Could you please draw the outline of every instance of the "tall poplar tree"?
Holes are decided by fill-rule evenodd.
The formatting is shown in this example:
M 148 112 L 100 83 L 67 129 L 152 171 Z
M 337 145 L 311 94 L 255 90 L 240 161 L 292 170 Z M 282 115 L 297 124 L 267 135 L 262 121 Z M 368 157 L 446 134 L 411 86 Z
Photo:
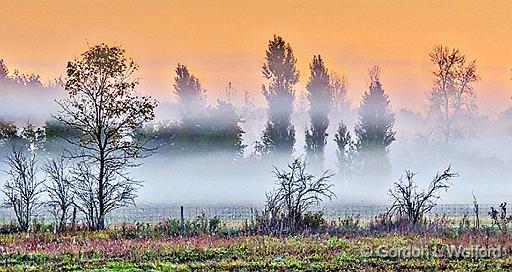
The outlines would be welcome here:
M 291 46 L 278 36 L 269 41 L 268 49 L 266 51 L 266 61 L 263 66 L 262 73 L 265 79 L 269 81 L 262 88 L 262 92 L 268 104 L 268 120 L 265 126 L 261 142 L 257 148 L 262 153 L 277 151 L 291 154 L 295 141 L 295 130 L 291 122 L 290 117 L 293 111 L 293 103 L 295 95 L 293 87 L 298 81 L 299 77 L 299 73 L 296 68 L 296 60 Z
M 310 76 L 306 87 L 307 93 L 307 97 L 309 104 L 310 127 L 306 129 L 305 136 L 306 144 L 305 148 L 307 153 L 308 160 L 314 165 L 319 166 L 323 163 L 324 148 L 326 144 L 327 129 L 329 125 L 328 115 L 330 110 L 332 97 L 332 90 L 330 84 L 330 77 L 327 69 L 320 55 L 313 57 L 312 63 L 310 65 Z

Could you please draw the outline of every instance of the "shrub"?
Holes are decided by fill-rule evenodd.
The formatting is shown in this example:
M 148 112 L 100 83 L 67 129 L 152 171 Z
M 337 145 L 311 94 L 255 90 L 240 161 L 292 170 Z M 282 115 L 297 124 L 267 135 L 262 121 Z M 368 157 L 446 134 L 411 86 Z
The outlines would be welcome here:
M 334 175 L 326 171 L 319 178 L 306 172 L 306 168 L 307 164 L 299 158 L 293 160 L 288 166 L 288 170 L 280 170 L 275 167 L 274 174 L 276 178 L 277 188 L 272 192 L 266 195 L 267 198 L 264 211 L 257 214 L 257 223 L 261 232 L 266 233 L 296 232 L 304 230 L 305 226 L 304 221 L 304 214 L 312 207 L 321 203 L 325 197 L 330 200 L 336 196 L 332 190 L 333 185 L 327 181 Z
M 427 188 L 420 191 L 414 180 L 415 173 L 406 170 L 406 179 L 400 178 L 399 181 L 394 184 L 394 188 L 388 192 L 393 200 L 393 203 L 388 212 L 390 214 L 405 218 L 411 227 L 416 227 L 422 220 L 425 214 L 437 205 L 437 201 L 439 198 L 439 192 L 442 190 L 446 190 L 452 185 L 448 182 L 454 177 L 458 177 L 458 173 L 451 171 L 451 167 L 449 167 L 441 174 L 437 174 Z
M 322 217 L 324 216 L 323 212 L 320 211 L 316 212 L 306 212 L 303 217 L 304 227 L 310 230 L 317 230 L 321 227 L 325 226 L 326 222 L 324 218 Z

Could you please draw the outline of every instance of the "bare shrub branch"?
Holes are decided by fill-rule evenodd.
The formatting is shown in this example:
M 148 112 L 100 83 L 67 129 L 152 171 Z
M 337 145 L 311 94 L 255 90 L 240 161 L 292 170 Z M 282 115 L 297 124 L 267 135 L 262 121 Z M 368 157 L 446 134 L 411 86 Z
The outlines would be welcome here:
M 405 172 L 405 180 L 403 176 L 398 180 L 400 181 L 394 183 L 394 188 L 388 191 L 393 201 L 393 203 L 388 212 L 388 213 L 404 217 L 413 226 L 417 226 L 422 220 L 424 215 L 434 208 L 437 204 L 437 201 L 440 197 L 440 191 L 444 190 L 446 191 L 451 185 L 450 180 L 453 178 L 458 177 L 458 173 L 452 171 L 450 166 L 441 173 L 437 173 L 427 188 L 420 191 L 414 180 L 415 175 L 418 174 L 407 170 Z
M 319 204 L 325 199 L 331 200 L 336 194 L 332 191 L 333 185 L 327 181 L 333 176 L 329 171 L 325 171 L 319 178 L 306 172 L 307 163 L 298 158 L 289 164 L 287 170 L 280 170 L 274 167 L 274 174 L 276 178 L 277 188 L 271 193 L 267 194 L 266 208 L 264 213 L 267 217 L 267 221 L 270 225 L 270 229 L 276 232 L 276 225 L 279 226 L 279 231 L 286 229 L 293 232 L 300 230 L 303 226 L 303 217 L 305 212 L 312 207 Z

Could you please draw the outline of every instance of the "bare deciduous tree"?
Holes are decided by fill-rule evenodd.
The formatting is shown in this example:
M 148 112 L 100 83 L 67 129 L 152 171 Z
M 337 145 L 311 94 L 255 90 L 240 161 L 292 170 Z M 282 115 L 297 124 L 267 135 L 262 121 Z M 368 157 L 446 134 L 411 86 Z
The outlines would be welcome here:
M 434 118 L 437 123 L 437 128 L 440 129 L 446 141 L 456 136 L 461 134 L 461 130 L 464 129 L 464 121 L 474 116 L 477 108 L 475 101 L 474 84 L 479 81 L 479 77 L 476 71 L 476 59 L 468 62 L 465 55 L 458 49 L 450 49 L 445 46 L 437 45 L 429 54 L 431 62 L 435 65 L 434 76 L 434 87 L 427 93 L 429 101 L 429 110 L 428 114 L 430 118 Z
M 77 209 L 85 215 L 86 222 L 89 228 L 95 228 L 98 222 L 99 218 L 98 198 L 97 195 L 98 188 L 98 184 L 90 166 L 87 162 L 83 161 L 78 163 L 77 163 L 73 169 L 73 173 L 72 174 L 75 181 L 73 185 L 73 189 L 75 193 L 75 202 Z
M 138 166 L 134 160 L 146 155 L 145 143 L 138 140 L 133 134 L 145 124 L 154 119 L 154 109 L 158 103 L 149 97 L 139 96 L 135 93 L 135 87 L 139 82 L 131 77 L 138 67 L 132 59 L 126 59 L 124 50 L 118 47 L 101 44 L 91 48 L 82 54 L 82 58 L 68 63 L 67 68 L 67 80 L 64 87 L 69 94 L 68 98 L 58 102 L 61 107 L 61 113 L 55 118 L 64 124 L 79 132 L 80 136 L 78 140 L 75 138 L 67 140 L 77 148 L 68 152 L 68 156 L 88 165 L 88 178 L 93 187 L 92 193 L 97 209 L 94 213 L 85 216 L 96 221 L 94 228 L 103 229 L 106 214 L 116 208 L 133 202 L 136 190 L 141 183 L 128 177 L 126 172 L 127 168 Z M 80 207 L 83 212 L 91 212 L 90 207 Z
M 60 157 L 59 159 L 51 159 L 44 165 L 43 169 L 46 174 L 49 182 L 45 185 L 49 200 L 46 203 L 55 219 L 57 231 L 63 231 L 67 223 L 71 216 L 71 209 L 74 204 L 74 194 L 71 176 L 64 158 Z
M 335 74 L 337 73 L 331 73 L 330 78 L 330 83 L 332 95 L 332 109 L 337 115 L 341 115 L 345 114 L 349 112 L 351 107 L 351 103 L 349 99 L 347 94 L 348 88 L 348 80 L 346 76 Z
M 426 189 L 422 190 L 418 190 L 418 186 L 414 181 L 414 177 L 416 173 L 406 170 L 405 175 L 405 181 L 402 175 L 399 181 L 394 183 L 394 188 L 388 191 L 393 201 L 393 203 L 388 212 L 390 214 L 394 214 L 405 218 L 412 226 L 415 226 L 422 221 L 424 215 L 434 208 L 437 204 L 437 200 L 440 198 L 439 191 L 446 190 L 450 187 L 450 180 L 453 178 L 458 177 L 458 173 L 452 171 L 450 166 L 442 174 L 438 173 Z
M 304 213 L 313 206 L 322 202 L 324 198 L 331 200 L 335 195 L 331 188 L 335 186 L 327 181 L 334 175 L 326 171 L 318 178 L 313 175 L 306 172 L 307 163 L 296 157 L 288 166 L 288 170 L 280 170 L 275 168 L 274 173 L 278 188 L 267 196 L 267 210 L 263 212 L 268 216 L 271 223 L 275 224 L 281 219 L 283 219 L 282 224 L 290 231 L 297 231 L 303 226 L 302 222 Z
M 17 147 L 13 145 L 9 156 L 7 162 L 9 168 L 6 172 L 8 176 L 8 180 L 4 185 L 2 191 L 6 197 L 5 206 L 13 209 L 17 220 L 21 230 L 25 232 L 29 230 L 30 223 L 34 214 L 41 205 L 40 198 L 41 193 L 43 192 L 42 187 L 44 180 L 38 178 L 37 175 L 38 169 L 36 165 L 35 153 L 27 154 L 21 147 Z
M 80 212 L 84 213 L 88 227 L 92 229 L 97 228 L 97 223 L 103 218 L 100 218 L 116 209 L 130 205 L 134 205 L 134 200 L 137 195 L 137 191 L 141 185 L 141 182 L 115 172 L 107 171 L 104 176 L 102 206 L 100 206 L 100 198 L 98 198 L 99 185 L 97 181 L 98 172 L 96 167 L 85 161 L 77 163 L 73 170 L 73 176 L 75 181 L 73 185 L 75 196 L 75 201 L 76 206 Z

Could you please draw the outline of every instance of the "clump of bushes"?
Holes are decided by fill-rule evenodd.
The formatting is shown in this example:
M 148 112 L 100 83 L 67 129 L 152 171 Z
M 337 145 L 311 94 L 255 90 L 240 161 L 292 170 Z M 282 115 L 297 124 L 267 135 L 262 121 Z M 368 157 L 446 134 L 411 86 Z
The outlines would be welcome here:
M 166 237 L 170 237 L 185 236 L 189 237 L 201 235 L 222 235 L 231 233 L 234 231 L 226 227 L 218 217 L 209 218 L 203 214 L 192 220 L 186 220 L 182 223 L 179 219 L 171 218 L 156 224 L 143 223 L 129 224 L 122 224 L 118 229 L 121 236 L 126 238 L 135 239 L 139 238 Z
M 490 210 L 489 215 L 491 218 L 492 222 L 492 226 L 495 226 L 500 230 L 506 231 L 508 229 L 508 225 L 512 222 L 512 215 L 508 215 L 507 212 L 507 204 L 508 203 L 504 202 L 499 205 L 500 207 L 500 211 L 497 210 L 493 207 L 491 207 L 491 212 Z
M 322 211 L 314 212 L 309 211 L 304 214 L 303 219 L 304 227 L 309 230 L 317 230 L 326 225 L 326 221 L 324 218 L 324 214 Z

